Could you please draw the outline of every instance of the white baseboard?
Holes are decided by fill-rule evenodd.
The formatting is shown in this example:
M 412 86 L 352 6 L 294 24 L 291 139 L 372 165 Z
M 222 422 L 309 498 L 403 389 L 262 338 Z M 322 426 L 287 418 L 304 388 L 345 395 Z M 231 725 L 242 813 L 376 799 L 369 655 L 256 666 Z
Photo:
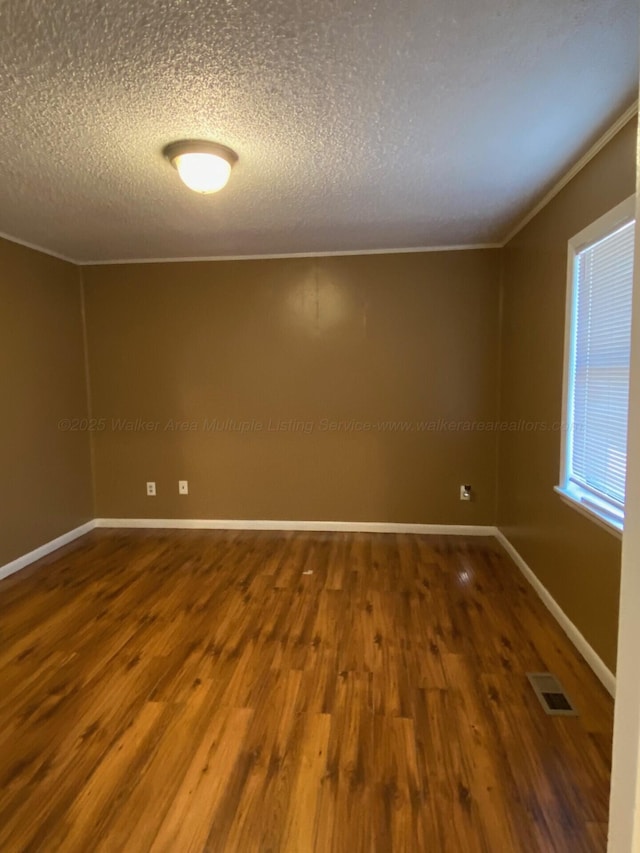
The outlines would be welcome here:
M 28 553 L 0 567 L 0 579 L 4 578 L 16 572 L 30 564 L 46 556 L 61 547 L 71 542 L 89 532 L 95 528 L 96 524 L 95 520 L 92 520 L 48 542 Z
M 439 535 L 496 536 L 495 526 L 467 525 L 449 525 L 405 523 L 320 521 L 260 520 L 210 519 L 159 519 L 153 518 L 131 519 L 100 518 L 95 520 L 96 527 L 105 528 L 139 528 L 251 530 L 300 531 L 407 533 Z
M 497 527 L 494 534 L 534 589 L 542 601 L 581 654 L 612 697 L 615 697 L 616 683 L 616 678 L 550 593 L 535 574 L 516 549 L 502 532 Z
M 432 535 L 493 536 L 499 541 L 537 593 L 542 601 L 611 695 L 615 695 L 616 678 L 612 673 L 504 534 L 497 527 L 482 525 L 460 525 L 370 522 L 254 520 L 214 519 L 164 519 L 146 518 L 130 519 L 98 518 L 90 521 L 66 533 L 5 565 L 0 567 L 0 579 L 10 575 L 96 528 L 260 530 L 289 531 L 407 533 Z

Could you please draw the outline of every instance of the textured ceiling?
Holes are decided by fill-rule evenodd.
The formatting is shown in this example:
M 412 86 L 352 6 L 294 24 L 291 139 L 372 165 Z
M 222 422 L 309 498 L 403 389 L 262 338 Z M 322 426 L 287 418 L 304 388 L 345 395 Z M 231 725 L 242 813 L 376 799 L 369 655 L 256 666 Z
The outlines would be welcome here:
M 252 0 L 0 0 L 0 231 L 78 260 L 270 254 L 488 243 L 499 240 L 540 195 L 637 96 L 638 10 L 634 0 Z M 241 156 L 225 191 L 202 197 L 187 190 L 160 154 L 165 143 L 184 137 L 206 137 L 231 146 Z

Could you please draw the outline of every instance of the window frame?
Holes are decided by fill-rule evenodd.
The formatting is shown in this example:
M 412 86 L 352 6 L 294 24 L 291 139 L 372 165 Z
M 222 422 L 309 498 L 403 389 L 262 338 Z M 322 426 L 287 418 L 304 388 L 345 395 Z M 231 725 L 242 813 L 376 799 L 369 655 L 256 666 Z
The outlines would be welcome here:
M 576 310 L 577 255 L 582 251 L 635 219 L 635 195 L 631 195 L 622 202 L 568 240 L 563 377 L 562 402 L 562 421 L 560 467 L 560 483 L 554 488 L 564 502 L 618 537 L 622 537 L 624 521 L 617 518 L 610 511 L 608 502 L 571 483 L 569 465 L 573 432 L 569 402 L 574 379 L 573 344 L 574 321 Z M 589 503 L 584 502 L 585 495 Z

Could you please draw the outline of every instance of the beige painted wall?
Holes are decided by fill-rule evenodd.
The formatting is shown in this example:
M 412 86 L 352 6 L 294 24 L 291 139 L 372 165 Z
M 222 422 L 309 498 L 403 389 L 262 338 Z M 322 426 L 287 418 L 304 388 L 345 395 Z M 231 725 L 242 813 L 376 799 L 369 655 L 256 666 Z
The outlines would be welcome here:
M 89 441 L 87 432 L 58 429 L 60 419 L 87 417 L 87 407 L 79 271 L 74 266 L 0 238 L 0 386 L 3 390 L 2 413 L 0 420 L 0 467 L 3 487 L 0 493 L 0 566 L 93 518 Z
M 567 252 L 568 239 L 635 191 L 636 121 L 629 123 L 503 250 L 503 295 L 501 417 L 508 421 L 540 421 L 551 423 L 561 420 Z M 615 666 L 621 551 L 619 539 L 564 504 L 552 488 L 559 482 L 560 432 L 502 433 L 499 440 L 499 526 L 611 670 Z
M 97 516 L 126 517 L 340 520 L 489 524 L 495 520 L 496 433 L 475 431 L 380 431 L 384 422 L 407 423 L 450 421 L 494 422 L 497 412 L 499 293 L 498 252 L 476 251 L 257 261 L 97 266 L 84 269 L 93 416 L 104 419 L 104 430 L 94 433 Z M 250 431 L 207 431 L 204 421 L 254 422 Z M 355 421 L 371 425 L 370 431 L 325 429 L 326 422 Z M 457 499 L 460 483 L 472 483 L 477 499 L 468 505 Z M 152 431 L 126 430 L 123 421 L 150 422 Z M 177 496 L 177 479 L 189 480 L 190 495 Z M 145 497 L 145 481 L 157 481 L 158 497 Z M 180 421 L 194 427 L 185 433 L 172 428 Z M 310 426 L 288 428 L 291 420 Z

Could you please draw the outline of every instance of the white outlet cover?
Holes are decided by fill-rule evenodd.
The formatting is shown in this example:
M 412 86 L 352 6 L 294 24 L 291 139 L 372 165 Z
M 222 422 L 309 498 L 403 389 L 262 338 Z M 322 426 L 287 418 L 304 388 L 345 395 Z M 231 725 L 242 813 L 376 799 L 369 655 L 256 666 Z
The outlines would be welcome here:
M 149 480 L 146 484 L 146 492 L 147 496 L 156 496 L 156 483 Z
M 189 492 L 188 485 L 188 481 L 184 480 L 180 480 L 182 481 L 179 481 L 179 494 L 183 495 L 187 495 Z

